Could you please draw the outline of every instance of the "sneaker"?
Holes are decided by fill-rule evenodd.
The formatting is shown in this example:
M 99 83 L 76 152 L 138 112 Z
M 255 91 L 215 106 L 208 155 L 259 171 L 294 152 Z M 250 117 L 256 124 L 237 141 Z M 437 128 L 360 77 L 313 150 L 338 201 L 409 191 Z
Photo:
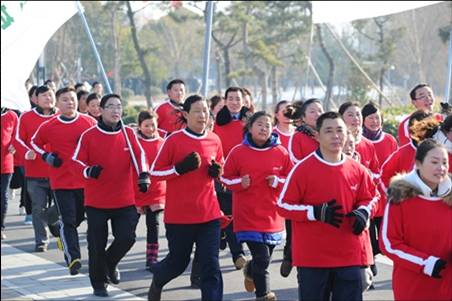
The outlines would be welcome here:
M 257 296 L 256 301 L 275 301 L 277 300 L 276 295 L 272 292 L 270 292 L 265 295 L 266 296 L 258 297 Z
M 82 265 L 80 259 L 75 259 L 69 264 L 68 268 L 69 268 L 70 275 L 75 275 L 79 274 L 79 271 Z
M 282 277 L 287 278 L 290 274 L 293 267 L 292 265 L 292 261 L 287 259 L 283 259 L 283 260 L 280 267 L 280 273 Z
M 255 286 L 253 278 L 249 275 L 249 267 L 251 263 L 251 261 L 246 261 L 246 262 L 243 269 L 244 278 L 244 282 L 245 290 L 248 292 L 254 292 L 255 290 Z
M 24 206 L 20 206 L 22 207 L 19 207 L 19 215 L 26 215 L 26 211 Z
M 6 235 L 4 231 L 4 230 L 1 230 L 1 240 L 5 240 L 6 239 Z
M 245 256 L 244 255 L 240 255 L 235 259 L 234 264 L 235 268 L 238 270 L 242 269 L 245 265 L 247 262 L 247 260 Z
M 151 301 L 160 301 L 161 299 L 162 288 L 157 287 L 157 286 L 153 280 L 150 287 L 150 288 L 148 292 L 148 300 Z
M 102 297 L 107 297 L 109 296 L 106 288 L 96 288 L 98 289 L 94 289 L 93 293 L 95 296 Z
M 47 244 L 42 244 L 40 245 L 36 245 L 35 250 L 35 252 L 46 252 L 48 248 Z
M 32 225 L 32 215 L 30 214 L 31 215 L 26 215 L 25 217 L 24 224 L 27 225 Z
M 116 266 L 114 269 L 108 268 L 108 274 L 107 276 L 109 280 L 112 284 L 119 284 L 120 280 L 120 272 L 118 268 Z

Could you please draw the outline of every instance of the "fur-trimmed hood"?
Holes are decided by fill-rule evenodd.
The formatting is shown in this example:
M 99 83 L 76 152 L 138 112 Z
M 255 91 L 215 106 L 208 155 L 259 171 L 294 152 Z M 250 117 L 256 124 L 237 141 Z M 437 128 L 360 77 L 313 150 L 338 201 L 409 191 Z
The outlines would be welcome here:
M 406 199 L 421 195 L 425 197 L 432 198 L 439 198 L 443 199 L 443 202 L 452 207 L 452 186 L 451 175 L 449 174 L 444 181 L 439 184 L 438 190 L 437 194 L 433 194 L 431 189 L 422 181 L 418 174 L 416 170 L 414 170 L 407 174 L 400 174 L 393 177 L 390 184 L 388 191 L 388 200 L 392 203 L 399 203 Z

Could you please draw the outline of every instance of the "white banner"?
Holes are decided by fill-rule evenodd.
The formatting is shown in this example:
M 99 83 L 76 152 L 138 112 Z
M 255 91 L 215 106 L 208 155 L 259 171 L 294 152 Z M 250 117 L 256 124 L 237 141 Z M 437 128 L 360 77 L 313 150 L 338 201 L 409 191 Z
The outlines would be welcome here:
M 61 26 L 77 12 L 76 1 L 1 1 L 1 8 L 1 106 L 14 109 L 25 110 L 30 108 L 28 96 L 25 86 L 25 82 L 29 77 L 39 57 L 48 41 Z
M 313 23 L 342 23 L 360 19 L 364 19 L 387 15 L 398 13 L 404 11 L 415 9 L 421 7 L 438 3 L 444 1 L 312 1 Z

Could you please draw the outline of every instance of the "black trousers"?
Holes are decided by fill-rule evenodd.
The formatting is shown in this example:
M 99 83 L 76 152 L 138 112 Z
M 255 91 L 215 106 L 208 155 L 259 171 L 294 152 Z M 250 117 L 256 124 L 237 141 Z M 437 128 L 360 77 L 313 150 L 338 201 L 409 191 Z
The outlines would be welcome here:
M 62 223 L 60 223 L 59 228 L 60 236 L 63 247 L 64 256 L 65 260 L 68 265 L 75 259 L 81 259 L 79 240 L 77 228 L 85 218 L 84 198 L 83 189 L 58 189 L 54 191 L 55 203 L 61 216 Z
M 91 284 L 94 289 L 103 288 L 107 282 L 107 275 L 108 269 L 113 270 L 120 261 L 135 243 L 136 237 L 135 232 L 139 217 L 137 212 L 135 206 L 128 206 L 128 207 L 113 209 L 102 209 L 90 207 L 86 207 L 87 220 L 88 224 L 88 244 L 89 266 L 89 275 Z M 106 249 L 108 238 L 108 222 L 110 219 L 112 227 L 112 232 L 114 239 L 110 246 Z
M 257 298 L 265 296 L 266 294 L 270 292 L 270 279 L 269 275 L 268 268 L 271 262 L 271 257 L 275 246 L 259 242 L 254 242 L 248 241 L 246 242 L 251 253 L 252 257 L 248 272 L 251 277 L 253 278 L 256 289 L 255 294 Z

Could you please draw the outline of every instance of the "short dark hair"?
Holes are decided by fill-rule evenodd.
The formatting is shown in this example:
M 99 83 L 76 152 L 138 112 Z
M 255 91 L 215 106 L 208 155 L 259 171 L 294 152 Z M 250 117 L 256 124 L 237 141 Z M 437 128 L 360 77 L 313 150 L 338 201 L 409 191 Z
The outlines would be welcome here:
M 452 127 L 452 115 L 448 115 L 441 125 L 441 130 L 445 133 L 447 134 L 451 129 Z M 452 162 L 449 163 L 452 164 Z
M 138 115 L 137 119 L 138 125 L 139 126 L 141 125 L 143 121 L 150 119 L 156 119 L 156 121 L 158 117 L 157 114 L 153 111 L 141 111 Z
M 85 85 L 82 83 L 76 83 L 74 87 L 76 90 L 81 87 Z
M 43 85 L 36 88 L 35 92 L 35 96 L 39 96 L 37 95 L 48 92 L 50 90 L 51 90 L 49 86 L 47 85 Z
M 58 90 L 57 89 L 56 95 L 57 100 L 61 94 L 69 92 L 74 92 L 75 94 L 75 89 L 71 86 L 67 86 L 69 87 L 64 87 Z
M 415 158 L 415 160 L 421 163 L 423 163 L 424 160 L 426 156 L 429 151 L 435 148 L 441 148 L 445 149 L 444 145 L 435 140 L 431 138 L 427 138 L 421 142 L 417 148 Z
M 35 93 L 35 92 L 38 87 L 39 86 L 33 85 L 28 91 L 28 95 L 30 99 Z
M 417 85 L 410 91 L 410 93 L 409 94 L 412 101 L 415 100 L 416 100 L 416 91 L 421 88 L 426 87 L 432 87 L 429 84 L 425 83 L 421 83 Z
M 220 95 L 216 95 L 212 96 L 209 100 L 210 104 L 210 108 L 213 112 L 214 107 L 222 100 L 223 100 L 223 97 Z
M 47 79 L 44 83 L 44 85 L 47 85 L 51 83 L 54 83 L 54 81 L 50 79 Z
M 100 84 L 98 81 L 94 81 L 92 85 L 92 89 L 93 88 L 97 85 Z
M 319 117 L 316 122 L 316 128 L 319 133 L 323 124 L 326 119 L 342 119 L 341 114 L 337 112 L 331 111 L 327 112 L 326 112 L 319 116 Z
M 86 102 L 87 106 L 91 101 L 95 99 L 99 99 L 100 100 L 102 98 L 101 95 L 100 95 L 97 93 L 92 93 L 90 94 L 89 94 L 86 100 Z
M 183 84 L 185 87 L 185 82 L 183 80 L 179 79 L 174 79 L 172 80 L 168 83 L 166 88 L 167 90 L 167 91 L 171 89 L 173 85 L 178 84 Z
M 271 121 L 273 116 L 265 111 L 259 111 L 255 113 L 248 118 L 246 124 L 244 128 L 244 134 L 248 133 L 252 126 L 256 121 L 259 118 L 263 116 L 269 117 Z
M 322 107 L 322 104 L 320 100 L 316 98 L 312 98 L 307 100 L 302 104 L 302 105 L 300 109 L 300 115 L 301 117 L 305 117 L 308 106 L 314 103 L 317 103 L 321 105 Z
M 121 98 L 118 94 L 110 93 L 112 94 L 107 94 L 103 96 L 100 102 L 100 106 L 101 108 L 105 108 L 105 106 L 107 102 L 110 98 L 117 98 L 122 102 Z
M 225 92 L 225 99 L 227 99 L 228 93 L 233 92 L 241 92 L 242 98 L 244 95 L 244 93 L 242 88 L 238 87 L 229 87 Z
M 80 99 L 84 96 L 89 94 L 89 92 L 85 90 L 81 90 L 77 92 L 77 98 L 80 102 Z M 76 91 L 76 89 L 78 88 L 74 87 Z
M 350 107 L 355 106 L 359 108 L 360 108 L 360 104 L 357 102 L 353 102 L 349 101 L 344 103 L 340 106 L 338 111 L 341 116 L 343 116 L 346 110 Z

